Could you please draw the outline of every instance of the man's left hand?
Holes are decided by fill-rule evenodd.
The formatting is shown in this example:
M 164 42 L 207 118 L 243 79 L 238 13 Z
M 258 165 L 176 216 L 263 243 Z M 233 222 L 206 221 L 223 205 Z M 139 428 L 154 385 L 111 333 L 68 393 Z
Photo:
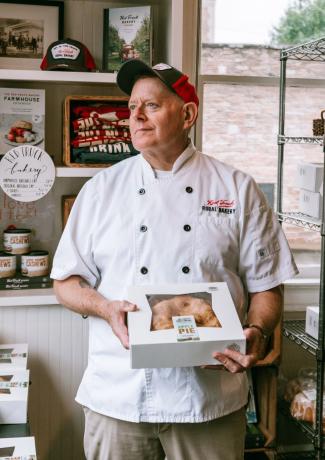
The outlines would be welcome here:
M 226 349 L 223 353 L 215 352 L 212 356 L 222 364 L 211 365 L 201 366 L 206 369 L 225 370 L 232 373 L 243 372 L 256 364 L 259 359 L 263 358 L 266 346 L 265 340 L 259 330 L 255 328 L 248 328 L 243 331 L 246 337 L 247 350 L 245 354 L 229 349 Z

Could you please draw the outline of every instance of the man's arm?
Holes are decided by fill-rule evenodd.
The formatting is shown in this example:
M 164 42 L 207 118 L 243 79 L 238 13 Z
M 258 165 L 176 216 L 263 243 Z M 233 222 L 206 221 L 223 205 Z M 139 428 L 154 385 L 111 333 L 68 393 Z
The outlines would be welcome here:
M 108 300 L 94 289 L 80 276 L 72 276 L 64 280 L 54 280 L 54 291 L 60 303 L 77 313 L 89 316 L 96 316 L 101 318 L 108 322 L 114 333 L 119 339 L 124 347 L 128 349 L 129 347 L 128 332 L 126 324 L 126 320 L 127 312 L 137 310 L 137 306 L 126 301 L 122 301 Z
M 250 293 L 250 304 L 246 323 L 254 325 L 258 327 L 247 327 L 244 331 L 247 342 L 247 349 L 245 355 L 232 350 L 225 350 L 224 353 L 215 353 L 214 357 L 220 361 L 227 370 L 234 373 L 238 372 L 242 372 L 256 364 L 257 361 L 262 358 L 265 351 L 266 341 L 263 335 L 263 331 L 268 335 L 270 335 L 280 320 L 282 314 L 283 296 L 281 286 L 265 291 L 256 293 Z

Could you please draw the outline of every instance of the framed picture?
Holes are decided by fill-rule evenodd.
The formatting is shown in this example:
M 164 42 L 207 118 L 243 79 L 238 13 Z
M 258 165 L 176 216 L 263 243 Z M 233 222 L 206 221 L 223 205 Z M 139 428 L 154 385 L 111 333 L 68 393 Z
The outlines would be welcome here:
M 76 198 L 76 195 L 64 195 L 66 196 L 62 196 L 62 226 L 64 230 L 64 228 L 66 224 L 73 205 Z
M 152 64 L 152 6 L 135 6 L 129 7 L 104 9 L 104 25 L 103 29 L 104 33 L 103 44 L 103 70 L 111 72 L 117 72 L 123 63 L 134 58 L 140 59 L 150 65 Z
M 6 1 L 0 0 L 0 68 L 15 69 L 39 69 L 43 57 L 49 45 L 56 40 L 63 38 L 63 25 L 64 1 L 50 1 L 16 0 Z

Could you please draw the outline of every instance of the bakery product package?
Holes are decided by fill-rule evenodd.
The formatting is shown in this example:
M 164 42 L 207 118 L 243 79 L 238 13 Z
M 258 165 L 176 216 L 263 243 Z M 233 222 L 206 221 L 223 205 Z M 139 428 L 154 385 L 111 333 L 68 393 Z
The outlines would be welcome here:
M 133 286 L 128 289 L 128 300 L 138 306 L 138 311 L 128 313 L 128 323 L 130 343 L 131 368 L 152 368 L 197 366 L 221 363 L 212 357 L 213 352 L 220 351 L 231 348 L 245 354 L 246 342 L 242 327 L 228 288 L 225 282 L 181 284 L 147 286 Z

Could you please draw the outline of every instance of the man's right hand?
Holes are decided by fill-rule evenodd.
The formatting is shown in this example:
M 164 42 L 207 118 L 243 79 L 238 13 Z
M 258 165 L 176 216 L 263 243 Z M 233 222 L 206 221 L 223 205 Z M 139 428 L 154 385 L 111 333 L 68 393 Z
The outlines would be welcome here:
M 119 301 L 110 301 L 107 303 L 107 307 L 104 311 L 103 317 L 110 325 L 114 333 L 118 338 L 124 347 L 124 348 L 129 349 L 129 338 L 127 324 L 127 313 L 130 312 L 136 311 L 139 309 L 136 305 L 124 300 L 125 301 Z
M 114 300 L 110 301 L 88 284 L 86 280 L 77 275 L 73 275 L 66 279 L 54 281 L 54 291 L 60 303 L 66 306 L 75 312 L 83 315 L 100 317 L 109 323 L 113 332 L 118 338 L 127 350 L 129 347 L 129 339 L 127 325 L 127 313 L 138 310 L 137 306 L 125 300 L 121 301 Z

